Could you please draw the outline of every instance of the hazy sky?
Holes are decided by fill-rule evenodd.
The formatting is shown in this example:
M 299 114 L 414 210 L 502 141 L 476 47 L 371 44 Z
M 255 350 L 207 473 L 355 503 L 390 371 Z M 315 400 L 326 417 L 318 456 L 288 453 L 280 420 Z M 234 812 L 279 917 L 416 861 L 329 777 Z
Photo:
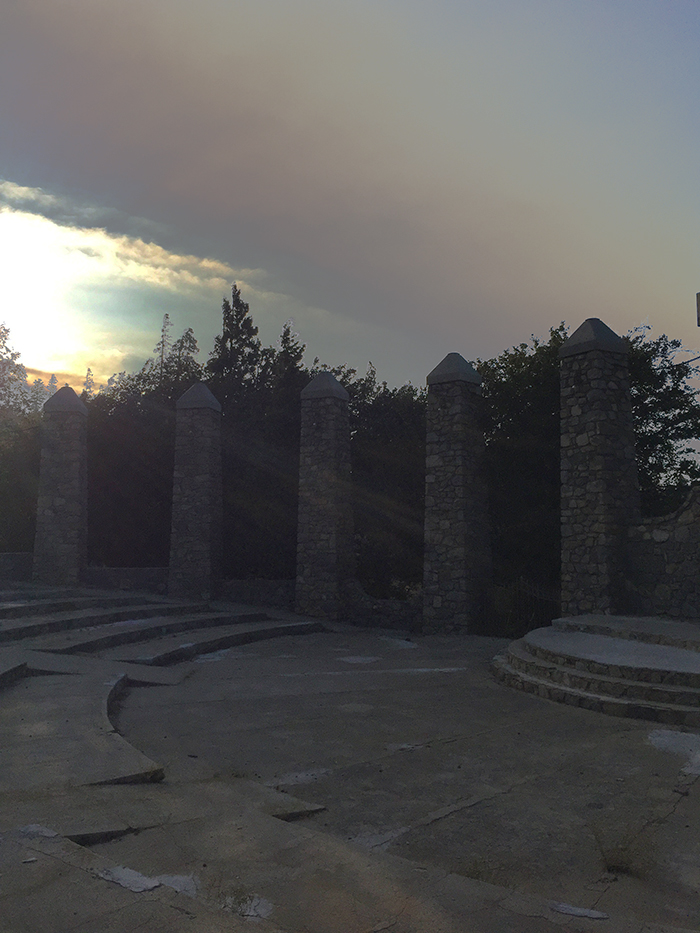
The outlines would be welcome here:
M 364 370 L 370 359 L 389 383 L 420 382 L 448 351 L 485 358 L 565 320 L 573 327 L 597 315 L 621 334 L 643 321 L 696 347 L 695 293 L 700 290 L 700 4 L 692 0 L 300 0 L 22 0 L 0 0 L 0 315 L 27 367 L 82 375 L 89 364 L 100 379 L 140 365 L 156 343 L 162 315 L 170 312 L 177 335 L 192 325 L 205 356 L 220 325 L 221 296 L 238 279 L 265 342 L 273 342 L 290 317 L 312 356 Z

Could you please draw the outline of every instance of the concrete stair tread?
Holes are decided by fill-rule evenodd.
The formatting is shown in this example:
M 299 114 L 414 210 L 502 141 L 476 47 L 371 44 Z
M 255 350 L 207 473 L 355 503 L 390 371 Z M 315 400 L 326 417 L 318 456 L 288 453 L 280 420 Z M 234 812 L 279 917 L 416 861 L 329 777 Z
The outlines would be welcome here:
M 176 633 L 146 644 L 134 644 L 108 649 L 100 654 L 102 658 L 114 660 L 156 665 L 177 663 L 195 656 L 232 646 L 279 636 L 305 634 L 324 630 L 323 624 L 317 621 L 288 622 L 271 618 L 265 622 L 231 626 L 227 630 L 220 627 L 200 630 L 188 633 Z
M 510 664 L 506 655 L 500 655 L 493 659 L 493 669 L 498 679 L 510 686 L 536 695 L 542 698 L 581 707 L 589 710 L 622 717 L 638 718 L 670 724 L 678 724 L 697 728 L 700 724 L 700 711 L 698 707 L 647 701 L 643 700 L 603 695 L 560 684 L 543 677 L 538 677 L 515 668 Z
M 123 644 L 146 640 L 169 633 L 215 627 L 219 625 L 264 621 L 269 617 L 266 612 L 247 612 L 234 610 L 221 612 L 201 612 L 175 616 L 163 615 L 140 620 L 127 620 L 103 624 L 98 626 L 58 633 L 48 636 L 39 636 L 23 641 L 23 645 L 36 650 L 63 653 L 96 651 L 101 649 Z
M 700 686 L 694 686 L 614 676 L 610 671 L 604 672 L 575 668 L 568 664 L 549 659 L 545 659 L 527 650 L 525 638 L 509 644 L 506 657 L 511 667 L 526 674 L 547 680 L 557 685 L 576 687 L 578 685 L 566 681 L 582 680 L 589 685 L 586 689 L 590 692 L 594 683 L 600 695 L 616 697 L 623 696 L 631 700 L 663 703 L 668 702 L 667 697 L 684 706 L 697 706 L 700 710 Z M 692 701 L 688 703 L 687 697 L 693 697 Z
M 25 660 L 19 652 L 14 651 L 12 652 L 0 652 L 0 687 L 6 686 L 27 675 L 28 671 L 27 665 Z
M 93 607 L 100 608 L 106 608 L 127 605 L 136 601 L 134 595 L 124 595 L 58 596 L 34 599 L 30 595 L 18 596 L 14 599 L 6 598 L 7 594 L 0 593 L 0 618 L 5 619 L 16 618 L 29 615 L 34 616 L 58 612 L 77 611 Z
M 106 679 L 101 671 L 92 676 L 29 678 L 4 691 L 0 705 L 0 739 L 3 749 L 3 768 L 0 774 L 0 791 L 7 792 L 20 788 L 161 780 L 163 776 L 162 768 L 132 746 L 114 730 L 108 715 L 109 706 L 127 686 L 129 680 L 124 673 Z
M 700 626 L 692 623 L 653 617 L 615 616 L 600 614 L 586 614 L 571 618 L 560 618 L 553 621 L 552 627 L 560 631 L 577 631 L 685 649 L 700 652 Z
M 157 617 L 167 611 L 168 615 L 191 613 L 208 608 L 206 603 L 162 602 L 141 601 L 118 607 L 104 609 L 90 608 L 73 611 L 65 611 L 25 617 L 20 619 L 0 620 L 0 642 L 4 643 L 72 629 L 82 628 L 115 622 Z
M 139 685 L 175 685 L 187 677 L 191 671 L 191 665 L 180 665 L 176 668 L 164 669 L 129 663 L 105 660 L 94 657 L 66 655 L 28 650 L 20 648 L 0 648 L 0 666 L 11 666 L 18 677 L 35 674 L 45 675 L 56 674 L 101 676 L 105 678 L 112 678 L 126 673 L 129 682 Z M 22 666 L 26 669 L 20 672 L 17 668 Z
M 537 629 L 528 633 L 523 640 L 528 647 L 576 660 L 587 661 L 620 669 L 635 669 L 660 672 L 671 671 L 681 674 L 700 675 L 700 654 L 685 649 L 663 645 L 651 644 L 626 638 L 618 638 L 584 632 L 561 631 L 550 627 Z

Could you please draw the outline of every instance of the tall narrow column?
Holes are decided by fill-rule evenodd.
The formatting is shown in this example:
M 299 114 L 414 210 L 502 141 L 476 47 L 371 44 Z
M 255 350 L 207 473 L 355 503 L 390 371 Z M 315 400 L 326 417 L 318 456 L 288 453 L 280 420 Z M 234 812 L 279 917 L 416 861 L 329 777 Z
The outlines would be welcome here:
M 598 319 L 592 318 L 585 321 L 561 347 L 561 580 L 562 614 L 572 615 L 590 612 L 624 612 L 624 578 L 626 573 L 628 528 L 640 522 L 639 497 L 627 355 L 629 345 Z
M 451 353 L 427 377 L 428 395 L 426 450 L 426 479 L 424 551 L 423 626 L 425 632 L 468 631 L 487 606 L 491 582 L 491 551 L 487 491 L 484 473 L 484 438 L 479 423 L 479 407 L 481 403 L 481 377 L 459 353 Z
M 321 372 L 301 392 L 301 432 L 297 552 L 296 607 L 298 612 L 334 620 L 342 618 L 346 611 L 346 587 L 354 575 L 353 527 L 351 491 L 350 438 L 348 412 L 348 393 L 330 372 Z
M 176 440 L 175 453 L 168 593 L 173 596 L 208 599 L 214 591 L 219 573 L 222 518 L 222 476 L 220 424 L 222 407 L 205 384 L 200 382 L 189 389 L 177 402 Z
M 38 583 L 52 585 L 74 585 L 79 582 L 87 557 L 87 408 L 71 387 L 64 386 L 45 402 L 43 409 L 42 442 L 36 528 L 33 561 L 33 580 Z

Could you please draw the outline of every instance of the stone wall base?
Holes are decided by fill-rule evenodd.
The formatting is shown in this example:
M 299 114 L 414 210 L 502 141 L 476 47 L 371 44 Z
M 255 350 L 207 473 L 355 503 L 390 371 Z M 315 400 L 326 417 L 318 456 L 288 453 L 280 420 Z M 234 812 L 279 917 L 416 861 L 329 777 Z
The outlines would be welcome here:
M 668 516 L 647 519 L 630 530 L 629 551 L 632 556 L 625 577 L 625 591 L 622 595 L 627 612 L 646 615 L 661 615 L 700 621 L 700 486 L 694 486 L 682 506 Z
M 9 552 L 0 554 L 0 581 L 6 581 L 27 582 L 31 580 L 32 576 L 32 570 L 33 552 Z

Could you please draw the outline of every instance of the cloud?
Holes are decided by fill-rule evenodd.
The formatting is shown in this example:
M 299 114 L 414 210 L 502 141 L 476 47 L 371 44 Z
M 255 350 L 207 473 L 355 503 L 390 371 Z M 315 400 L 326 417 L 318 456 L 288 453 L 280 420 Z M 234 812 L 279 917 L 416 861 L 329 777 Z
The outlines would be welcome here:
M 538 33 L 551 4 L 537 3 L 530 21 L 510 3 L 496 5 L 513 16 L 498 30 L 480 5 L 450 40 L 430 28 L 421 42 L 414 5 L 310 2 L 203 2 L 196 10 L 177 0 L 123 0 L 117 5 L 81 0 L 24 0 L 3 5 L 0 15 L 0 119 L 14 130 L 0 142 L 0 154 L 19 182 L 29 180 L 28 164 L 48 191 L 63 186 L 119 209 L 123 217 L 154 217 L 166 254 L 214 256 L 228 268 L 266 269 L 268 289 L 358 328 L 391 327 L 430 343 L 430 369 L 436 345 L 485 356 L 565 318 L 573 324 L 594 313 L 620 329 L 670 305 L 676 310 L 688 285 L 696 235 L 680 208 L 649 216 L 648 128 L 634 108 L 632 69 L 619 98 L 601 99 L 608 65 L 590 53 L 594 22 L 579 47 L 556 16 Z M 109 256 L 121 276 L 167 289 L 198 288 L 201 266 L 131 255 L 131 245 Z M 662 201 L 670 183 L 657 171 L 655 201 Z
M 162 225 L 142 217 L 130 215 L 111 207 L 77 201 L 72 197 L 56 195 L 41 188 L 22 185 L 0 178 L 0 208 L 7 207 L 43 216 L 65 226 L 78 225 L 82 227 L 99 227 L 137 234 L 163 235 L 164 229 Z
M 39 214 L 0 206 L 0 251 L 4 259 L 4 274 L 0 282 L 0 296 L 5 322 L 10 328 L 14 344 L 22 351 L 24 361 L 45 372 L 76 372 L 90 365 L 103 380 L 128 360 L 147 357 L 159 324 L 157 313 L 143 314 L 143 307 L 163 293 L 180 302 L 209 303 L 213 309 L 238 273 L 221 261 L 170 252 L 157 244 L 124 235 L 113 235 L 103 229 L 61 225 Z M 43 206 L 54 206 L 50 195 L 27 197 L 23 191 L 20 200 Z M 133 314 L 127 304 L 136 297 L 140 298 Z
M 60 199 L 55 196 L 44 191 L 40 188 L 33 188 L 16 184 L 10 181 L 0 180 L 0 202 L 7 204 L 32 205 L 41 208 L 52 208 L 56 206 L 60 203 Z
M 237 281 L 252 308 L 263 342 L 274 343 L 286 320 L 293 318 L 306 337 L 316 335 L 308 357 L 319 354 L 332 361 L 351 361 L 360 368 L 367 362 L 357 349 L 358 342 L 367 346 L 388 345 L 391 336 L 380 326 L 366 325 L 353 335 L 349 323 L 321 308 L 311 307 L 278 289 L 266 269 L 234 268 L 216 259 L 172 252 L 155 242 L 99 229 L 61 225 L 42 214 L 13 208 L 0 205 L 0 251 L 5 259 L 5 274 L 0 283 L 0 302 L 14 342 L 32 373 L 44 377 L 54 371 L 61 380 L 79 386 L 88 365 L 103 383 L 116 371 L 137 369 L 152 352 L 163 315 L 166 311 L 179 329 L 194 325 L 204 353 L 220 327 L 220 298 L 229 292 L 231 281 Z M 52 208 L 59 199 L 39 190 L 25 191 L 9 182 L 1 182 L 0 193 L 12 192 L 14 202 Z M 39 292 L 27 283 L 38 278 Z M 72 205 L 65 199 L 64 208 L 72 214 Z

